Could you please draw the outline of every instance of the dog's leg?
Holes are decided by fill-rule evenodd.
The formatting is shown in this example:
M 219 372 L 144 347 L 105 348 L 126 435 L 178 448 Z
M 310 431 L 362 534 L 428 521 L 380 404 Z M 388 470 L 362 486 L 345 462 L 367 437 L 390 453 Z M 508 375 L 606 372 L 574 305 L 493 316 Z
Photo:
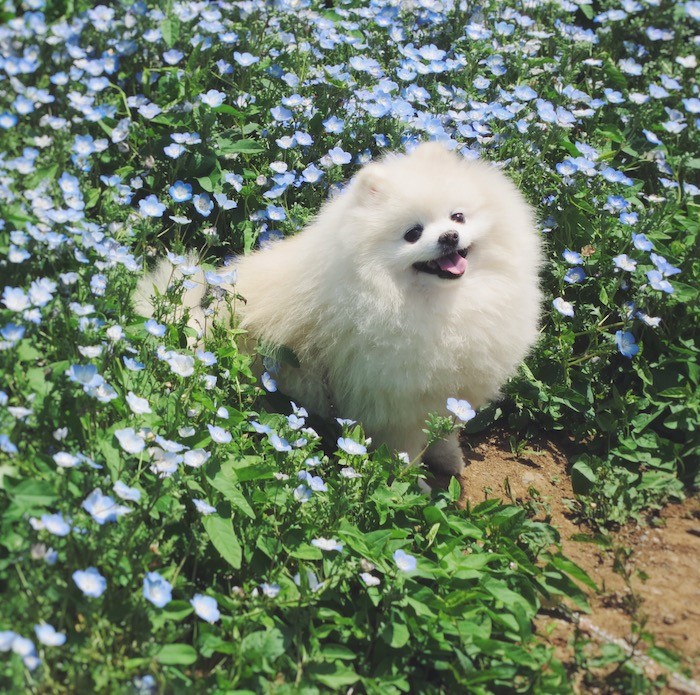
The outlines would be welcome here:
M 463 470 L 465 466 L 461 450 L 459 444 L 457 433 L 453 433 L 447 438 L 439 441 L 430 446 L 423 457 L 424 463 L 434 471 L 437 472 L 459 476 Z

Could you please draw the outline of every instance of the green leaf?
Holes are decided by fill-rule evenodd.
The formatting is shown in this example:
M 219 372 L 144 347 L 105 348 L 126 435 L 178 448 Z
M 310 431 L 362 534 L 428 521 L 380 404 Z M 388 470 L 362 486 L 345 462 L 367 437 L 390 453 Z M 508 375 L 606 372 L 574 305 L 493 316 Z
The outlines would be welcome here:
M 208 479 L 212 486 L 217 490 L 223 494 L 225 498 L 229 501 L 239 510 L 252 519 L 256 518 L 255 513 L 237 483 L 228 476 L 223 469 L 212 478 Z
M 278 629 L 274 629 L 257 631 L 249 634 L 244 637 L 240 644 L 240 654 L 252 663 L 262 659 L 273 661 L 285 653 L 284 637 Z
M 162 647 L 155 657 L 158 662 L 165 665 L 192 665 L 197 659 L 197 652 L 191 645 L 185 644 L 169 644 Z
M 49 483 L 39 480 L 32 480 L 28 479 L 22 481 L 15 486 L 9 485 L 9 480 L 5 486 L 14 504 L 24 510 L 29 510 L 39 508 L 44 508 L 52 504 L 56 499 L 56 495 L 54 489 Z
M 208 515 L 203 518 L 203 524 L 208 535 L 212 543 L 223 559 L 236 569 L 240 569 L 242 560 L 242 552 L 240 544 L 232 527 L 231 521 L 216 515 Z
M 179 621 L 190 615 L 193 611 L 193 608 L 189 602 L 184 600 L 173 600 L 162 609 L 163 612 L 169 620 Z
M 173 17 L 162 20 L 160 27 L 163 38 L 168 48 L 171 48 L 178 40 L 180 33 L 180 21 Z
M 355 683 L 359 680 L 359 676 L 351 669 L 341 663 L 325 663 L 310 664 L 308 671 L 311 678 L 326 686 L 335 692 L 345 691 L 347 687 Z
M 289 555 L 295 558 L 305 560 L 318 560 L 322 559 L 323 555 L 320 549 L 317 548 L 308 544 L 302 544 L 295 548 L 288 548 Z
M 223 138 L 215 142 L 215 152 L 220 155 L 239 154 L 246 154 L 251 155 L 263 153 L 267 150 L 254 140 L 248 138 L 235 141 Z
M 595 582 L 582 568 L 571 560 L 561 554 L 557 554 L 552 557 L 551 561 L 553 566 L 579 581 L 593 590 L 598 592 L 598 588 Z
M 410 637 L 409 631 L 407 627 L 404 623 L 399 622 L 395 619 L 386 626 L 382 632 L 382 637 L 392 648 L 400 648 L 407 644 Z
M 458 478 L 453 476 L 450 480 L 448 488 L 448 494 L 451 500 L 455 502 L 459 501 L 462 493 L 462 489 Z
M 327 660 L 334 660 L 338 659 L 343 660 L 354 660 L 359 656 L 350 649 L 342 645 L 333 643 L 325 643 L 321 652 L 323 658 Z

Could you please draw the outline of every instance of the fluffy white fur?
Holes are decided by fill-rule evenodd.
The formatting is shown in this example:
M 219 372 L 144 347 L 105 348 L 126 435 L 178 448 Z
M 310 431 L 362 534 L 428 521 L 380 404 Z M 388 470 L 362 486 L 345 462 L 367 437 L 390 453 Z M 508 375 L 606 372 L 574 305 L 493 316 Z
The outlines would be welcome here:
M 375 441 L 417 457 L 425 447 L 424 422 L 429 411 L 444 412 L 447 397 L 467 399 L 475 408 L 494 398 L 537 339 L 541 299 L 538 274 L 542 260 L 541 243 L 531 209 L 507 176 L 486 163 L 466 160 L 431 142 L 406 155 L 390 155 L 361 169 L 342 193 L 324 204 L 316 219 L 298 234 L 237 260 L 235 292 L 246 299 L 234 308 L 241 326 L 254 338 L 293 349 L 302 366 L 283 365 L 276 379 L 283 393 L 321 415 L 351 418 L 360 421 Z M 460 277 L 446 279 L 417 270 L 413 263 L 434 260 L 449 251 L 437 238 L 452 231 L 458 234 L 457 250 L 469 247 L 466 270 Z M 430 448 L 424 457 L 429 466 L 456 474 L 464 467 L 455 436 Z M 136 306 L 148 315 L 153 285 L 164 292 L 173 276 L 168 263 L 140 282 Z M 194 322 L 202 325 L 204 284 L 200 276 L 199 285 L 185 296 Z M 423 233 L 413 244 L 404 239 L 405 232 L 420 223 Z M 463 213 L 465 222 L 455 222 L 454 213 Z

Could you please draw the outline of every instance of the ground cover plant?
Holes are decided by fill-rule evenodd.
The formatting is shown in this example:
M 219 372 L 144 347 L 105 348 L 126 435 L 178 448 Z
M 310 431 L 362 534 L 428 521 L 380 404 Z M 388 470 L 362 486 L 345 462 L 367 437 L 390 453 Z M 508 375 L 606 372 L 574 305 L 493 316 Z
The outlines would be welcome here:
M 0 375 L 0 682 L 3 690 L 47 692 L 265 691 L 308 692 L 354 688 L 356 692 L 505 691 L 567 692 L 565 669 L 532 633 L 531 622 L 543 602 L 564 596 L 584 608 L 587 577 L 557 551 L 555 531 L 517 507 L 490 502 L 459 511 L 457 484 L 431 498 L 417 490 L 418 471 L 387 451 L 369 452 L 360 425 L 345 422 L 334 452 L 325 453 L 301 406 L 276 414 L 260 398 L 274 387 L 274 364 L 261 383 L 223 325 L 198 347 L 176 310 L 177 291 L 148 319 L 134 315 L 129 297 L 143 268 L 168 252 L 173 265 L 188 266 L 187 249 L 209 260 L 211 291 L 232 279 L 214 263 L 295 230 L 362 164 L 386 149 L 399 149 L 425 139 L 444 139 L 465 154 L 499 162 L 539 210 L 550 261 L 542 277 L 549 299 L 540 344 L 502 401 L 468 423 L 474 429 L 500 419 L 520 439 L 532 431 L 565 431 L 582 447 L 572 461 L 581 514 L 600 527 L 634 517 L 683 493 L 697 475 L 698 372 L 694 339 L 697 296 L 698 169 L 697 2 L 499 2 L 335 3 L 285 2 L 65 3 L 30 0 L 2 7 L 0 75 Z M 436 430 L 457 421 L 447 409 L 432 420 Z

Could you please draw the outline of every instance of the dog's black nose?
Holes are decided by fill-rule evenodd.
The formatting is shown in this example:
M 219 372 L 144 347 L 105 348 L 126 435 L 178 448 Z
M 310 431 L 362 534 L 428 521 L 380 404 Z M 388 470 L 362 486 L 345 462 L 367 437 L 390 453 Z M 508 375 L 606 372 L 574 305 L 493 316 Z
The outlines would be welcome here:
M 441 234 L 438 239 L 438 243 L 444 246 L 451 247 L 456 247 L 459 241 L 459 236 L 458 232 L 452 230 Z

